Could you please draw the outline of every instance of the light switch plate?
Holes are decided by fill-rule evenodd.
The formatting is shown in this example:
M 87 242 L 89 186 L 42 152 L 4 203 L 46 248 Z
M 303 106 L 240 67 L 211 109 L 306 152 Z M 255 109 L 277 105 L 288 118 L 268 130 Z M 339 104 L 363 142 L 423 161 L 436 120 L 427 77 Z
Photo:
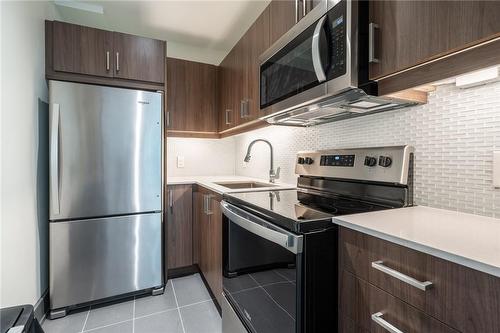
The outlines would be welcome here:
M 500 188 L 500 151 L 495 151 L 493 154 L 493 186 L 496 188 Z
M 177 168 L 184 168 L 185 164 L 185 161 L 184 156 L 177 156 Z

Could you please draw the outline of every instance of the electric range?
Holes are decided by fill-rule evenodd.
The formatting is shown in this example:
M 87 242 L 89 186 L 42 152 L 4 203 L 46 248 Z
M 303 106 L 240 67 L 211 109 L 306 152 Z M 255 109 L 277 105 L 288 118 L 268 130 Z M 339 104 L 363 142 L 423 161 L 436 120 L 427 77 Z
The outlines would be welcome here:
M 223 215 L 223 333 L 237 333 L 241 332 L 264 333 L 331 332 L 337 329 L 338 228 L 331 220 L 335 216 L 404 207 L 413 205 L 413 161 L 414 149 L 409 146 L 343 149 L 301 152 L 297 155 L 295 171 L 298 176 L 296 190 L 264 191 L 227 194 L 221 204 Z

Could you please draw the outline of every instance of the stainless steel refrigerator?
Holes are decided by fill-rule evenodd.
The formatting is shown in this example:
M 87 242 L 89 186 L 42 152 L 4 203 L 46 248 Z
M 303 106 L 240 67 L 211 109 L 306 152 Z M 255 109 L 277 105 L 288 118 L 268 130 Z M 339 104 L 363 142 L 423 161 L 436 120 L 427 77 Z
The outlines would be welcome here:
M 49 81 L 50 153 L 50 205 L 49 244 L 50 308 L 52 317 L 65 316 L 67 308 L 147 289 L 161 292 L 163 285 L 162 252 L 162 193 L 163 181 L 162 152 L 163 148 L 162 129 L 162 93 L 53 81 Z

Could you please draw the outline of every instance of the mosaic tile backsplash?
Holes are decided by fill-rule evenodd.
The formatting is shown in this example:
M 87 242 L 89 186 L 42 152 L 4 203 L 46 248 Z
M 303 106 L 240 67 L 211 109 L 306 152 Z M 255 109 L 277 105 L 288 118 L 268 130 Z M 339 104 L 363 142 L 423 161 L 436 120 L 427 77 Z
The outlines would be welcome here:
M 460 89 L 451 84 L 440 86 L 429 95 L 429 102 L 425 105 L 326 124 L 309 128 L 297 128 L 272 126 L 239 135 L 225 140 L 227 147 L 235 150 L 235 174 L 262 178 L 266 178 L 269 170 L 269 150 L 266 144 L 258 143 L 254 147 L 250 163 L 243 162 L 248 143 L 257 138 L 264 138 L 273 142 L 275 153 L 275 165 L 281 167 L 281 182 L 295 183 L 294 165 L 296 151 L 309 150 L 410 144 L 416 148 L 415 165 L 415 200 L 417 204 L 500 218 L 500 189 L 495 189 L 492 184 L 493 151 L 500 151 L 500 82 L 467 89 Z

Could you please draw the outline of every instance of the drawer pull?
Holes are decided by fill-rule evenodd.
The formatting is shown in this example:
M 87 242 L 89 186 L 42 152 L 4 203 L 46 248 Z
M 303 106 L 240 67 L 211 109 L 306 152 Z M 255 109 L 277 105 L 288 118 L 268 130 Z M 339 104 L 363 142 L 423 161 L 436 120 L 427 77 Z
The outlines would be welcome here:
M 431 287 L 433 283 L 429 281 L 422 282 L 417 280 L 402 273 L 392 269 L 384 265 L 383 266 L 383 261 L 375 261 L 371 263 L 372 267 L 393 277 L 397 279 L 413 286 L 423 291 L 425 291 Z
M 382 318 L 383 314 L 382 312 L 378 312 L 376 313 L 371 315 L 372 320 L 377 324 L 383 328 L 387 331 L 393 333 L 402 333 L 404 332 L 400 330 Z

